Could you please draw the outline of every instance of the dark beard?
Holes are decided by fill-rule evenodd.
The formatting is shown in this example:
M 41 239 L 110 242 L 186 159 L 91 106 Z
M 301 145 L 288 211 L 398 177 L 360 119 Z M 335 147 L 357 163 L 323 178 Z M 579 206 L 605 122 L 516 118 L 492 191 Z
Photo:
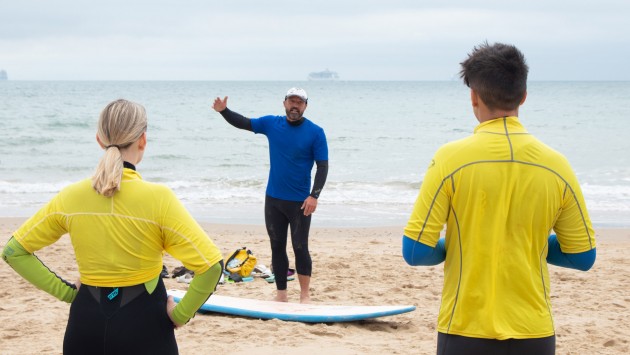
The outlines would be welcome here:
M 302 112 L 301 114 L 298 110 L 297 112 L 288 110 L 286 111 L 287 119 L 287 120 L 295 122 L 300 121 L 302 118 Z

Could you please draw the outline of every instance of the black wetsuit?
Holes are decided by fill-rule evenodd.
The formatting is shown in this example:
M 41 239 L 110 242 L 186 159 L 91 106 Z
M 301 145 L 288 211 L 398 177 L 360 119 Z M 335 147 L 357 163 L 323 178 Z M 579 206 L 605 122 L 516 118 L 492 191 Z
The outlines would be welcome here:
M 492 339 L 474 338 L 442 333 L 438 332 L 437 355 L 476 355 L 481 354 L 504 355 L 555 355 L 555 336 L 540 338 L 516 339 L 510 339 L 502 340 Z
M 105 355 L 136 354 L 161 354 L 166 355 L 179 354 L 174 332 L 174 326 L 166 312 L 167 293 L 161 277 L 158 284 L 152 294 L 148 293 L 144 284 L 129 287 L 113 288 L 82 285 L 75 299 L 71 304 L 68 322 L 64 339 L 63 350 L 64 355 L 73 355 L 94 354 Z

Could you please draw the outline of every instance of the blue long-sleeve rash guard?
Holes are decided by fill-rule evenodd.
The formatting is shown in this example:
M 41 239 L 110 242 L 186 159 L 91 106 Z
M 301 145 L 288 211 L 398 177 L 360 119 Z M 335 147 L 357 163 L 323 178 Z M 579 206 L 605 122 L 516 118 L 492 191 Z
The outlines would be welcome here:
M 408 264 L 413 266 L 422 265 L 427 266 L 436 265 L 444 261 L 446 256 L 445 243 L 445 238 L 440 238 L 436 246 L 437 247 L 430 247 L 405 236 L 403 236 L 403 255 L 404 259 Z
M 546 259 L 548 263 L 553 265 L 585 271 L 589 270 L 594 264 L 596 257 L 596 247 L 586 252 L 570 254 L 572 253 L 563 253 L 558 242 L 556 235 L 551 235 L 548 239 L 548 254 Z
M 445 238 L 440 238 L 435 248 L 431 247 L 407 237 L 403 235 L 402 250 L 403 258 L 408 264 L 413 266 L 422 265 L 427 266 L 436 265 L 444 261 L 446 256 L 445 243 Z M 589 270 L 595 262 L 596 256 L 596 248 L 590 250 L 585 252 L 572 254 L 563 252 L 555 234 L 548 237 L 548 249 L 547 262 L 553 265 L 585 271 Z

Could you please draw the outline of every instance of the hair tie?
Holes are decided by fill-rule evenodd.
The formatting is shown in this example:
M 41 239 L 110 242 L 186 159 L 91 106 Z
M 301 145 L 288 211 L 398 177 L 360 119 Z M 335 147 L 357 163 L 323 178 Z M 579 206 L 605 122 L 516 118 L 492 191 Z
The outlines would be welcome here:
M 111 144 L 113 145 L 109 145 L 105 147 L 106 150 L 112 147 L 115 147 L 119 149 L 120 151 L 120 147 L 119 145 Z

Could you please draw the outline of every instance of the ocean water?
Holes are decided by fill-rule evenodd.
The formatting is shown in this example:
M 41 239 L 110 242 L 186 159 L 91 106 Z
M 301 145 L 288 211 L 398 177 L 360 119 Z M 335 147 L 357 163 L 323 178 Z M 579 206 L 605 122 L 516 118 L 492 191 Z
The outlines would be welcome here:
M 230 127 L 211 107 L 214 97 L 228 96 L 228 107 L 250 118 L 283 113 L 284 92 L 292 86 L 303 87 L 309 94 L 309 105 L 304 115 L 324 128 L 328 139 L 330 164 L 328 178 L 312 225 L 343 227 L 400 225 L 402 230 L 410 213 L 425 170 L 435 150 L 444 143 L 470 135 L 477 123 L 470 108 L 468 89 L 459 81 L 445 82 L 147 82 L 42 82 L 0 81 L 0 216 L 29 216 L 66 185 L 91 175 L 102 153 L 95 140 L 96 125 L 101 108 L 114 99 L 127 98 L 146 106 L 149 120 L 147 153 L 137 169 L 146 180 L 163 183 L 171 187 L 198 220 L 213 223 L 263 224 L 263 201 L 269 165 L 266 137 Z M 521 121 L 530 132 L 567 156 L 578 176 L 594 225 L 602 227 L 630 227 L 630 82 L 529 82 L 528 99 L 519 112 Z

